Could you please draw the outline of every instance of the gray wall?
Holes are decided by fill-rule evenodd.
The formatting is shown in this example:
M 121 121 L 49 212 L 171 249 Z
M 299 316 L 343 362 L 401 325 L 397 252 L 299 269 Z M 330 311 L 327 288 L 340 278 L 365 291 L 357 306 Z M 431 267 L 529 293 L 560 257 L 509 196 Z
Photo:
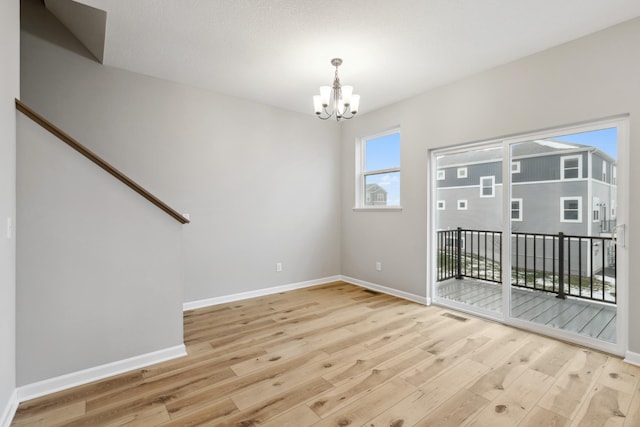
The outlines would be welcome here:
M 182 344 L 182 304 L 183 272 L 181 266 L 182 225 L 146 200 L 31 121 L 20 113 L 18 117 L 18 136 L 17 213 L 19 218 L 17 252 L 17 381 L 19 386 Z
M 343 274 L 423 296 L 426 292 L 427 181 L 429 149 L 494 138 L 626 113 L 631 115 L 631 127 L 629 161 L 634 164 L 640 161 L 640 127 L 634 125 L 634 116 L 640 113 L 640 56 L 636 53 L 640 42 L 640 18 L 474 76 L 371 113 L 344 124 L 342 130 L 342 208 L 343 231 L 342 238 Z M 358 136 L 371 134 L 399 124 L 402 131 L 402 212 L 357 212 L 350 209 L 354 204 L 354 141 Z M 636 242 L 640 242 L 640 230 L 636 217 L 630 220 L 628 231 L 629 256 L 632 261 L 639 256 Z M 630 350 L 640 352 L 640 329 L 633 328 L 630 337 Z M 640 287 L 630 286 L 630 306 L 640 306 Z M 640 168 L 630 170 L 631 187 L 640 182 Z M 630 198 L 629 210 L 634 213 L 640 209 L 640 198 Z M 640 325 L 640 311 L 630 312 L 630 325 Z M 629 278 L 638 277 L 640 266 L 631 264 Z M 382 261 L 383 272 L 375 272 L 375 261 Z
M 99 65 L 84 49 L 38 2 L 24 1 L 23 6 L 22 39 L 22 97 L 24 101 L 172 206 L 191 215 L 192 221 L 184 230 L 185 302 L 322 278 L 340 273 L 340 172 L 339 127 L 334 123 L 322 122 L 311 114 L 303 115 L 133 73 Z M 284 271 L 276 273 L 276 262 L 282 262 Z
M 7 218 L 12 218 L 15 222 L 15 175 L 16 165 L 15 154 L 16 134 L 15 117 L 15 98 L 19 97 L 19 3 L 16 1 L 0 2 L 0 54 L 2 58 L 0 62 L 0 424 L 5 409 L 15 388 L 15 242 L 15 238 L 8 239 L 6 231 Z

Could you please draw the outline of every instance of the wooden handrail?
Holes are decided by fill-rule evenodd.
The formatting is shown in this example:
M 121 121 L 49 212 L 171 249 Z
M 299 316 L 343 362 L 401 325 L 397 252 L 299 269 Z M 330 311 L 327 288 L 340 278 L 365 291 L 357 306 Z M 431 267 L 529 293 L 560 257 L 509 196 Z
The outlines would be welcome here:
M 21 101 L 16 98 L 15 102 L 17 110 L 21 112 L 62 141 L 120 181 L 182 224 L 191 222 L 181 214 L 166 204 L 107 162 L 56 126 L 30 108 Z

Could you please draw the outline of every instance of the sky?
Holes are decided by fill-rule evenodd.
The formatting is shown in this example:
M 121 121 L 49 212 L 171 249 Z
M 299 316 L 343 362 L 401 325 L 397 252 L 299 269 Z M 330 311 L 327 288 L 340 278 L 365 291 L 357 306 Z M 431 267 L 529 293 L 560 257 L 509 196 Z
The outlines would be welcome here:
M 597 147 L 602 151 L 610 155 L 612 158 L 617 159 L 617 128 L 607 128 L 606 129 L 574 134 L 550 138 L 559 141 L 570 142 Z
M 395 133 L 366 141 L 366 162 L 365 167 L 367 171 L 388 169 L 400 166 L 400 133 Z M 400 173 L 390 173 L 378 175 L 370 175 L 367 180 L 367 184 L 374 183 L 383 187 L 387 192 L 387 205 L 392 206 L 400 206 Z

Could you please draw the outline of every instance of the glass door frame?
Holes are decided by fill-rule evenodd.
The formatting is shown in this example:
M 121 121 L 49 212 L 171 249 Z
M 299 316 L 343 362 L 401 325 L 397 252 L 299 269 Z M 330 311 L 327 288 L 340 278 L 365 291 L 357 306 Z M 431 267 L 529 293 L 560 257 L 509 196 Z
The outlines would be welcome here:
M 617 144 L 616 210 L 617 224 L 629 224 L 629 116 L 625 115 L 600 120 L 559 127 L 481 142 L 429 150 L 429 163 L 427 245 L 430 250 L 427 262 L 427 304 L 432 303 L 498 321 L 505 324 L 614 354 L 624 356 L 628 349 L 629 321 L 629 295 L 628 264 L 629 256 L 624 234 L 618 236 L 617 254 L 616 301 L 616 343 L 611 343 L 523 320 L 511 316 L 511 183 L 511 145 L 519 143 L 606 128 L 617 128 L 618 139 Z M 470 151 L 481 148 L 488 148 L 494 146 L 502 146 L 502 228 L 503 237 L 502 252 L 502 314 L 476 309 L 470 306 L 444 301 L 436 297 L 437 257 L 436 220 L 437 222 L 436 193 L 437 156 Z M 618 232 L 625 233 L 624 227 Z

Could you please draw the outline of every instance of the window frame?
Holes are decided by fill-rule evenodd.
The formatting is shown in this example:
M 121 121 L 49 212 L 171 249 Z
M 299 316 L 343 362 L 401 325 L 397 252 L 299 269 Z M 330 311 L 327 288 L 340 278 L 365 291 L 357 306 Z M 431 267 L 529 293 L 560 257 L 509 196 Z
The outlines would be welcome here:
M 444 200 L 437 200 L 436 203 L 437 210 L 446 210 L 446 201 Z
M 438 169 L 436 175 L 436 179 L 437 181 L 441 181 L 446 179 L 446 174 L 444 169 Z
M 600 220 L 600 212 L 601 208 L 600 205 L 600 201 L 598 197 L 593 197 L 592 202 L 592 222 L 597 224 Z
M 572 155 L 561 156 L 560 160 L 561 162 L 560 166 L 561 168 L 561 180 L 566 181 L 578 180 L 583 179 L 582 154 L 574 154 Z M 578 167 L 577 165 L 578 176 L 574 178 L 569 178 L 565 177 L 567 168 L 566 168 L 565 164 L 567 160 L 571 160 L 574 159 L 578 159 Z
M 560 223 L 583 223 L 582 214 L 582 196 L 567 196 L 565 197 L 560 197 Z M 565 202 L 570 200 L 578 200 L 578 209 L 577 207 L 578 218 L 574 220 L 575 219 L 565 219 L 565 213 L 566 211 L 564 207 Z
M 457 210 L 468 210 L 468 200 L 466 199 L 461 199 L 457 200 Z M 463 207 L 460 206 L 463 205 Z
M 513 174 L 520 173 L 521 171 L 521 162 L 519 161 L 512 161 L 511 166 L 511 173 Z M 514 168 L 515 165 L 515 170 Z
M 464 179 L 468 178 L 468 168 L 466 167 L 458 167 L 456 171 L 456 175 L 458 179 Z
M 511 214 L 511 221 L 514 221 L 519 222 L 523 221 L 523 198 L 511 198 L 511 203 L 516 202 L 518 202 L 518 214 L 519 212 L 518 218 L 513 218 L 513 206 L 511 206 L 511 210 L 510 208 Z
M 603 159 L 602 162 L 602 182 L 607 183 L 607 161 Z
M 495 176 L 483 176 L 479 178 L 480 198 L 494 198 L 495 196 Z M 485 179 L 490 179 L 491 181 L 491 195 L 484 195 L 483 188 L 484 190 L 483 180 Z
M 399 152 L 400 163 L 402 162 L 401 135 L 401 130 L 399 125 L 384 131 L 356 138 L 356 198 L 353 210 L 364 211 L 397 211 L 402 210 L 402 191 L 400 182 L 399 204 L 395 205 L 372 205 L 366 203 L 366 178 L 369 176 L 382 175 L 390 173 L 398 173 L 401 177 L 401 164 L 397 167 L 393 168 L 373 170 L 369 171 L 366 170 L 366 145 L 368 141 L 394 134 L 398 134 L 400 138 L 400 154 Z

